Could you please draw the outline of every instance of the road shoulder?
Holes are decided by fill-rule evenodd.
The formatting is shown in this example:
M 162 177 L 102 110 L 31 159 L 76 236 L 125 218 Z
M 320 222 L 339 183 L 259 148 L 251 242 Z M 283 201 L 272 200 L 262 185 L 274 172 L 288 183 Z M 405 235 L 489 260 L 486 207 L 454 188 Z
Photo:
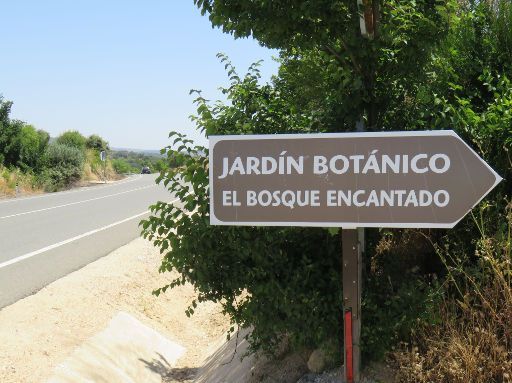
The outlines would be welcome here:
M 167 283 L 172 279 L 172 275 L 157 273 L 161 255 L 151 244 L 142 239 L 137 239 L 104 257 L 48 285 L 37 293 L 0 310 L 0 382 L 22 383 L 46 381 L 54 374 L 55 368 L 65 360 L 87 340 L 107 328 L 110 321 L 120 312 L 124 312 L 143 324 L 158 332 L 167 339 L 184 347 L 186 352 L 177 361 L 174 371 L 180 371 L 182 382 L 193 377 L 205 359 L 215 348 L 219 339 L 229 327 L 229 320 L 221 314 L 221 306 L 211 303 L 202 303 L 191 318 L 186 318 L 185 309 L 195 296 L 194 288 L 189 285 L 178 287 L 157 298 L 151 295 L 152 290 Z

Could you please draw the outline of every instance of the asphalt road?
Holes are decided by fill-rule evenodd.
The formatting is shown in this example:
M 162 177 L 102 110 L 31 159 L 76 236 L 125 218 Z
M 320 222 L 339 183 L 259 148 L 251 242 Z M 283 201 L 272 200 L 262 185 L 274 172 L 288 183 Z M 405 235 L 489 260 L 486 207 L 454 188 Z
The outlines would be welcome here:
M 174 201 L 173 196 L 163 187 L 155 184 L 156 175 L 136 175 L 116 183 L 30 197 L 0 201 L 0 309 L 37 291 L 49 283 L 78 269 L 129 242 L 140 234 L 139 221 L 148 216 L 148 207 L 158 201 Z

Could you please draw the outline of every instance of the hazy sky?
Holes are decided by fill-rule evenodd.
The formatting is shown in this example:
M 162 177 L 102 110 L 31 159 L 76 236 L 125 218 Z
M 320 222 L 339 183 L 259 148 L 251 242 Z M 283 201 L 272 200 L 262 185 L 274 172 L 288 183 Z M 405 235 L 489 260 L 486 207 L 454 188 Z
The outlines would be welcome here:
M 168 144 L 168 133 L 172 130 L 186 132 L 201 144 L 206 144 L 187 117 L 195 111 L 189 89 L 202 89 L 206 98 L 215 99 L 221 97 L 218 86 L 229 84 L 224 68 L 216 57 L 217 52 L 226 52 L 240 73 L 245 73 L 250 63 L 264 58 L 262 71 L 264 81 L 277 71 L 277 65 L 271 58 L 276 52 L 261 47 L 253 40 L 236 40 L 216 29 L 212 29 L 208 17 L 202 16 L 191 0 L 101 0 L 29 0 L 0 1 L 2 33 L 0 68 L 0 94 L 14 103 L 11 117 L 27 122 L 56 136 L 65 130 L 78 130 L 86 135 L 97 133 L 107 139 L 112 146 L 148 149 L 159 149 Z

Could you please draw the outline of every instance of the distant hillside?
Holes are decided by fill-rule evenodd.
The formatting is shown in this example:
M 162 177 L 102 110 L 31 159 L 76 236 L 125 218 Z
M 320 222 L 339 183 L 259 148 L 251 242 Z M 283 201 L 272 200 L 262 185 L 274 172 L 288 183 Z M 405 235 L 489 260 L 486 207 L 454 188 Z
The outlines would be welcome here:
M 160 151 L 158 150 L 137 149 L 129 148 L 122 148 L 112 147 L 111 150 L 117 152 L 121 152 L 142 154 L 146 156 L 153 157 L 163 157 L 160 153 Z
M 159 151 L 155 150 L 144 150 L 124 148 L 111 148 L 110 156 L 115 170 L 119 173 L 140 173 L 142 168 L 148 166 L 152 172 L 158 172 L 167 168 L 167 166 L 176 166 L 176 161 L 172 162 L 168 161 L 166 156 L 161 155 Z
M 160 150 L 144 149 L 125 148 L 117 147 L 111 147 L 110 149 L 111 151 L 120 152 L 142 154 L 146 156 L 153 157 L 164 157 L 160 154 Z M 57 138 L 55 137 L 50 137 L 49 142 L 50 143 L 56 142 Z

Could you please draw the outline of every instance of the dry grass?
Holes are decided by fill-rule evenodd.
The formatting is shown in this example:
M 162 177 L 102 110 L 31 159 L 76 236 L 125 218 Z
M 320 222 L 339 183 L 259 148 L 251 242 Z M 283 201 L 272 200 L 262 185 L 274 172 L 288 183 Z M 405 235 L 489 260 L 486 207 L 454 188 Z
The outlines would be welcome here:
M 84 165 L 84 169 L 83 174 L 82 181 L 97 181 L 104 180 L 106 176 L 107 180 L 117 180 L 121 178 L 115 171 L 110 160 L 108 160 L 105 164 L 100 161 L 98 155 L 97 151 L 89 149 L 86 152 L 86 161 Z
M 512 222 L 511 205 L 507 211 L 508 228 L 500 236 L 484 237 L 479 241 L 477 255 L 480 263 L 479 274 L 464 274 L 465 281 L 469 287 L 463 298 L 447 300 L 442 308 L 442 320 L 439 325 L 419 330 L 415 335 L 413 345 L 404 344 L 392 355 L 398 366 L 399 382 L 438 383 L 470 383 L 512 382 L 512 267 L 511 262 Z
M 16 187 L 18 184 L 18 194 L 23 195 L 28 195 L 32 194 L 41 193 L 42 189 L 36 185 L 35 180 L 33 175 L 27 174 L 22 173 L 18 171 L 12 171 L 0 165 L 0 198 L 5 198 L 12 197 L 16 195 Z
M 17 169 L 12 170 L 0 165 L 0 199 L 13 197 L 17 195 L 30 195 L 44 192 L 43 184 L 40 179 L 37 183 L 35 175 L 28 173 L 24 173 Z M 78 184 L 103 180 L 106 176 L 108 180 L 118 180 L 122 177 L 116 173 L 112 166 L 111 162 L 107 160 L 106 167 L 97 157 L 97 153 L 89 149 L 86 154 L 86 161 L 84 165 L 82 178 Z

